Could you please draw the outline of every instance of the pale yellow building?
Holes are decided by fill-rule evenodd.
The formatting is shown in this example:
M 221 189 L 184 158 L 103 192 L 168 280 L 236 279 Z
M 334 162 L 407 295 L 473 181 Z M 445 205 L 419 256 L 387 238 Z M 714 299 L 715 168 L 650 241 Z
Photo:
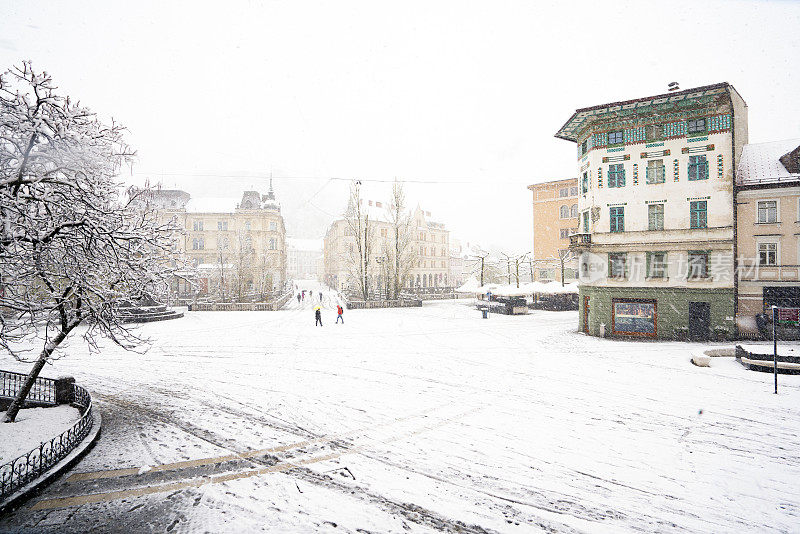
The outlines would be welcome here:
M 738 298 L 737 323 L 741 337 L 758 334 L 755 318 L 757 314 L 767 313 L 772 305 L 784 307 L 800 307 L 800 139 L 745 145 L 737 177 L 736 200 L 738 274 Z
M 569 252 L 570 235 L 578 232 L 578 178 L 572 178 L 535 184 L 528 186 L 532 193 L 533 223 L 533 255 L 535 280 L 561 280 L 561 258 L 564 258 L 564 282 L 574 282 L 577 277 L 577 257 Z
M 162 217 L 175 219 L 185 232 L 176 245 L 176 254 L 184 254 L 199 273 L 198 286 L 193 288 L 186 281 L 176 280 L 174 290 L 180 296 L 194 295 L 208 297 L 221 301 L 248 300 L 263 300 L 272 292 L 282 289 L 286 281 L 286 248 L 285 227 L 280 208 L 270 183 L 269 193 L 263 195 L 255 191 L 244 191 L 239 202 L 229 198 L 193 198 L 186 191 L 157 189 L 149 193 L 148 202 L 159 211 Z
M 431 214 L 418 207 L 413 211 L 411 219 L 411 241 L 408 252 L 411 265 L 403 277 L 402 284 L 404 288 L 431 288 L 451 286 L 449 233 L 444 224 L 430 220 Z M 354 280 L 353 248 L 355 244 L 355 239 L 350 230 L 346 220 L 340 219 L 333 222 L 326 233 L 323 248 L 324 280 L 327 285 L 341 291 L 346 291 L 352 288 Z M 386 287 L 390 278 L 389 254 L 394 230 L 388 219 L 385 202 L 366 200 L 366 209 L 370 215 L 369 219 L 373 227 L 373 244 L 368 273 L 373 289 L 378 290 Z

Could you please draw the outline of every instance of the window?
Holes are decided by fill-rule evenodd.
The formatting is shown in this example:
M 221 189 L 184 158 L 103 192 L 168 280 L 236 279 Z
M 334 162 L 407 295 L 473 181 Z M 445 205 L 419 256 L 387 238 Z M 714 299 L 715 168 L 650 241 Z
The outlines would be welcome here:
M 647 252 L 647 278 L 667 278 L 667 253 L 663 252 Z
M 588 150 L 588 138 L 582 142 L 580 146 L 580 154 L 586 154 Z
M 560 230 L 560 237 L 561 239 L 565 239 L 569 237 L 569 233 L 570 233 L 569 229 L 563 228 L 561 229 Z
M 708 163 L 705 155 L 701 155 L 697 156 L 689 156 L 689 164 L 688 168 L 689 180 L 703 180 L 708 179 Z
M 777 206 L 777 201 L 758 201 L 757 206 L 758 217 L 757 222 L 760 223 L 775 223 L 778 221 Z
M 625 172 L 623 164 L 613 164 L 609 165 L 608 174 L 608 188 L 621 187 L 625 187 Z
M 609 253 L 609 278 L 625 278 L 626 274 L 626 253 Z
M 577 196 L 578 194 L 578 187 L 576 186 L 570 188 L 570 196 Z
M 570 217 L 573 218 L 577 218 L 578 216 L 578 206 L 577 204 L 573 204 L 570 208 Z
M 583 232 L 588 234 L 590 230 L 589 225 L 589 212 L 588 210 L 583 212 Z
M 559 191 L 559 197 L 568 197 L 569 195 L 569 188 L 561 188 Z
M 709 255 L 707 251 L 689 251 L 688 256 L 688 278 L 691 279 L 708 278 L 708 259 Z
M 388 229 L 384 228 L 383 227 L 380 231 L 381 237 L 386 238 L 388 235 Z
M 664 204 L 650 204 L 648 207 L 648 230 L 664 230 Z
M 219 240 L 218 241 L 218 248 L 225 250 L 229 249 L 229 240 L 227 237 Z
M 251 223 L 248 219 L 245 223 L 245 229 L 248 231 L 252 230 L 251 229 Z
M 218 230 L 221 231 L 227 231 L 228 229 L 228 221 L 218 221 Z
M 203 231 L 203 221 L 201 220 L 194 220 L 193 223 L 193 230 L 196 231 Z
M 195 250 L 200 250 L 204 249 L 204 240 L 201 238 L 194 238 L 192 244 L 192 249 Z
M 759 266 L 777 266 L 777 243 L 771 242 L 769 243 L 759 243 L 758 247 L 759 257 Z
M 272 231 L 277 231 L 277 222 L 275 221 L 270 221 L 269 224 L 269 230 Z
M 554 277 L 555 270 L 547 269 L 540 269 L 539 272 L 539 278 L 542 279 L 553 279 Z
M 269 250 L 276 250 L 277 248 L 277 239 L 273 238 L 270 238 L 269 241 Z
M 613 132 L 608 132 L 608 145 L 622 144 L 624 142 L 623 131 L 617 131 Z
M 646 183 L 650 184 L 665 183 L 665 169 L 663 159 L 656 159 L 647 161 L 646 178 Z
M 583 173 L 581 183 L 581 193 L 585 195 L 588 191 L 589 186 L 588 171 Z
M 645 138 L 647 142 L 654 141 L 663 139 L 663 124 L 653 124 L 645 126 Z
M 564 219 L 569 218 L 569 207 L 563 204 L 560 208 L 560 218 Z
M 707 228 L 707 201 L 692 201 L 690 204 L 690 228 Z
M 610 207 L 610 232 L 624 232 L 624 207 Z
M 687 133 L 689 134 L 706 132 L 706 121 L 703 117 L 703 119 L 687 120 Z

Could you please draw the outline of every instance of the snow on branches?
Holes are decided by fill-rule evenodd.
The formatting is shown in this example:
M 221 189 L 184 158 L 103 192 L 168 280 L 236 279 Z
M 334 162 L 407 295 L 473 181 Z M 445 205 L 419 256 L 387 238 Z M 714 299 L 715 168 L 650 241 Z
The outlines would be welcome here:
M 20 358 L 19 347 L 40 351 L 39 359 L 46 359 L 78 324 L 87 323 L 85 338 L 93 347 L 98 333 L 128 347 L 139 341 L 122 326 L 118 312 L 119 304 L 147 293 L 157 297 L 166 290 L 170 275 L 177 269 L 170 254 L 175 227 L 170 223 L 160 223 L 145 202 L 135 202 L 142 190 L 125 192 L 115 178 L 121 165 L 135 154 L 123 141 L 124 128 L 115 123 L 105 124 L 91 110 L 59 94 L 47 72 L 36 72 L 28 62 L 0 74 L 0 292 L 0 347 Z

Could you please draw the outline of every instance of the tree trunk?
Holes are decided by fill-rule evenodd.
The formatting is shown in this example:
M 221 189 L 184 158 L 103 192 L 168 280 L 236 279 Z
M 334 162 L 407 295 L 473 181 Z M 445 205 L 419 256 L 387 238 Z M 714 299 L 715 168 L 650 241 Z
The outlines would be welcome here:
M 19 411 L 22 407 L 32 387 L 50 356 L 64 339 L 71 329 L 70 327 L 66 332 L 60 331 L 45 347 L 27 377 L 23 386 L 9 407 L 4 417 L 3 423 L 13 423 Z

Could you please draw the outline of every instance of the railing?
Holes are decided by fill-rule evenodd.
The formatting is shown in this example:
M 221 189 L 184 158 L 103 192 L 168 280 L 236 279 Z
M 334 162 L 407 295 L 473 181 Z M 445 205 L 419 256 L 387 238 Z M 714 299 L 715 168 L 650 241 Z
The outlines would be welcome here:
M 569 236 L 570 242 L 570 248 L 574 248 L 585 247 L 591 244 L 591 233 L 578 233 L 576 234 L 572 234 Z
M 55 380 L 48 378 L 38 378 L 32 387 L 27 397 L 27 401 L 55 405 L 56 403 L 56 395 Z M 27 374 L 4 371 L 0 371 L 0 397 L 16 397 L 17 392 L 21 389 L 24 383 L 27 378 Z
M 69 428 L 62 433 L 12 461 L 0 466 L 0 504 L 20 488 L 41 476 L 49 469 L 69 455 L 75 448 L 89 433 L 93 425 L 92 401 L 89 392 L 82 387 L 72 384 L 71 404 L 81 410 L 81 418 Z M 47 378 L 37 378 L 31 393 L 36 389 L 41 393 L 48 391 L 40 399 L 53 399 L 39 401 L 56 404 L 56 391 L 55 380 Z M 7 375 L 27 376 L 22 374 L 0 371 L 3 378 L 3 396 L 16 396 L 23 382 L 16 379 L 7 379 Z M 33 400 L 29 393 L 28 400 Z

